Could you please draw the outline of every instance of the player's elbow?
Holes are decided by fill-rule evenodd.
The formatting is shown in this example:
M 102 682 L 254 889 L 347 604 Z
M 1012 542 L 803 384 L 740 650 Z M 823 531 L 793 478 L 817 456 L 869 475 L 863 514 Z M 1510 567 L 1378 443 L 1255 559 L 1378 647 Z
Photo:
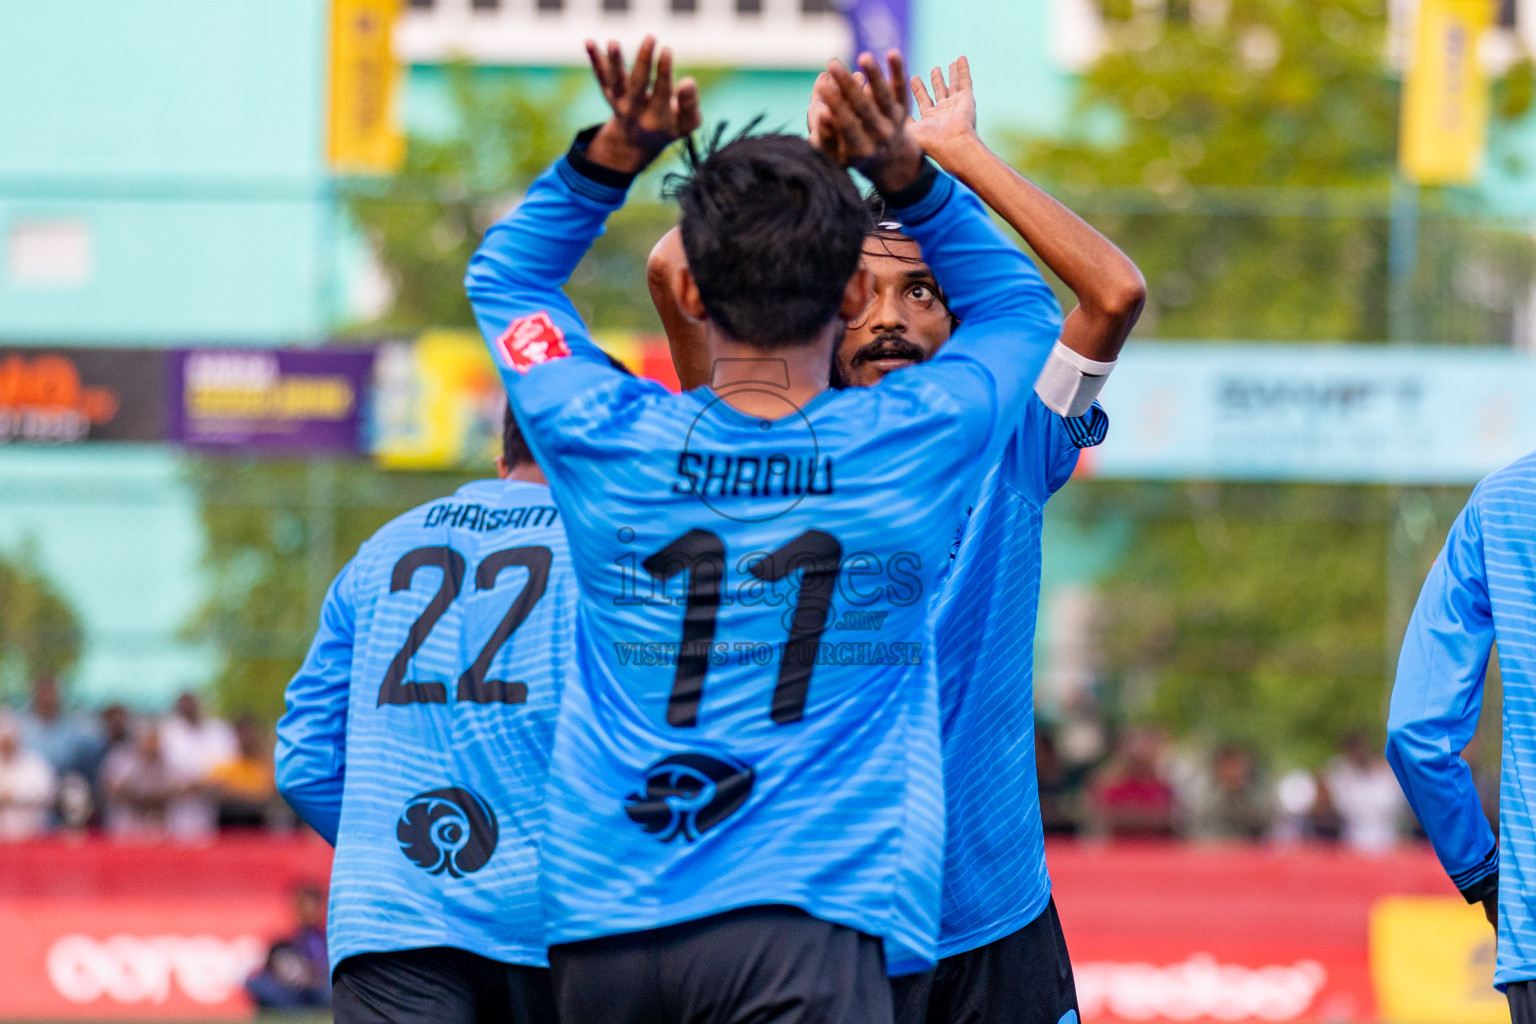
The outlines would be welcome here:
M 1127 265 L 1120 273 L 1106 276 L 1094 290 L 1093 296 L 1083 304 L 1103 316 L 1122 322 L 1138 318 L 1145 304 L 1147 291 L 1145 279 L 1135 265 Z

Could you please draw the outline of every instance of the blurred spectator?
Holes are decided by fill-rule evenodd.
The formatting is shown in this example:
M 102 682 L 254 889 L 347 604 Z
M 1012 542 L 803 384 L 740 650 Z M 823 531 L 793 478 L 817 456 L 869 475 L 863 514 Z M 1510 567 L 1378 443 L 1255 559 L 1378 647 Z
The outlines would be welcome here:
M 1401 837 L 1403 820 L 1407 811 L 1406 799 L 1385 757 L 1370 746 L 1363 735 L 1353 733 L 1344 740 L 1342 753 L 1330 763 L 1325 773 L 1326 788 L 1342 822 L 1342 839 L 1349 847 L 1364 853 L 1384 853 L 1397 845 Z
M 101 742 L 92 756 L 81 765 L 82 772 L 90 784 L 91 812 L 89 822 L 93 827 L 105 827 L 107 799 L 104 777 L 106 763 L 113 752 L 133 745 L 132 720 L 126 707 L 119 703 L 112 703 L 101 710 L 98 720 Z
M 1275 788 L 1276 818 L 1272 834 L 1277 841 L 1290 843 L 1303 841 L 1338 842 L 1342 826 L 1328 790 L 1313 772 L 1296 768 L 1281 777 Z
M 293 935 L 275 943 L 270 949 L 264 966 L 247 981 L 245 989 L 260 1009 L 289 1010 L 329 1007 L 331 995 L 325 931 L 325 902 L 323 893 L 315 886 L 302 886 L 295 892 L 295 905 L 298 927 Z
M 217 803 L 208 785 L 213 768 L 238 757 L 239 749 L 234 732 L 226 722 L 204 714 L 200 701 L 196 695 L 186 691 L 176 700 L 172 713 L 161 722 L 160 737 L 165 762 L 183 786 L 167 810 L 166 825 L 171 836 L 181 839 L 202 839 L 213 836 L 217 822 Z
M 169 765 L 162 752 L 160 731 L 153 727 L 144 727 L 132 745 L 120 746 L 109 754 L 102 768 L 102 779 L 106 797 L 106 828 L 117 836 L 162 836 L 166 834 L 170 806 L 187 787 Z
M 1046 835 L 1069 836 L 1077 834 L 1081 826 L 1080 800 L 1084 772 L 1068 768 L 1062 761 L 1053 731 L 1042 724 L 1036 724 L 1036 747 L 1038 791 L 1043 829 Z
M 47 831 L 49 808 L 56 792 L 56 774 L 44 756 L 23 747 L 19 725 L 8 716 L 0 716 L 0 840 L 17 840 L 35 837 Z
M 46 759 L 57 775 L 73 772 L 83 772 L 83 767 L 101 747 L 102 740 L 94 725 L 88 718 L 65 713 L 60 689 L 54 676 L 37 677 L 33 684 L 29 708 L 20 719 L 21 741 L 28 749 Z
M 1269 832 L 1274 811 L 1268 790 L 1262 782 L 1253 753 L 1242 745 L 1229 744 L 1218 747 L 1210 762 L 1208 772 L 1202 774 L 1191 808 L 1192 833 L 1201 839 L 1219 840 L 1258 841 Z
M 1139 729 L 1127 732 L 1105 772 L 1097 781 L 1093 790 L 1093 814 L 1099 829 L 1112 839 L 1138 839 L 1171 838 L 1175 835 L 1174 790 L 1162 774 L 1162 738 L 1156 731 Z
M 55 676 L 45 675 L 34 679 L 29 706 L 20 719 L 21 739 L 23 746 L 47 760 L 55 777 L 54 797 L 48 809 L 49 826 L 63 824 L 72 827 L 83 827 L 91 815 L 91 782 L 94 768 L 103 748 L 103 740 L 94 723 L 87 717 L 65 712 L 61 692 Z
M 217 802 L 218 828 L 261 828 L 272 822 L 276 793 L 272 741 L 253 719 L 244 716 L 236 724 L 237 756 L 214 767 L 209 777 L 210 791 Z

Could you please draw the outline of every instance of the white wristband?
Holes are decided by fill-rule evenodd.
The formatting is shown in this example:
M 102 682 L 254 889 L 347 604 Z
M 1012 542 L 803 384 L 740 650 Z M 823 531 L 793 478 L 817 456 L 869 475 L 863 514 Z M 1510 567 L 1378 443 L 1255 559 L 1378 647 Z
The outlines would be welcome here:
M 1058 414 L 1071 419 L 1086 414 L 1100 393 L 1108 376 L 1116 365 L 1115 361 L 1103 362 L 1089 359 L 1057 341 L 1035 385 L 1035 391 L 1046 406 Z

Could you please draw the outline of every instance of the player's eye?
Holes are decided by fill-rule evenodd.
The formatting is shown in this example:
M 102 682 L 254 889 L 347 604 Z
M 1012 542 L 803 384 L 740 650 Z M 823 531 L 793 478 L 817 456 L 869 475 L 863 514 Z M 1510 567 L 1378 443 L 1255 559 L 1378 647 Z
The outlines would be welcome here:
M 907 293 L 908 299 L 925 308 L 931 306 L 936 297 L 936 293 L 929 285 L 918 283 L 910 286 Z

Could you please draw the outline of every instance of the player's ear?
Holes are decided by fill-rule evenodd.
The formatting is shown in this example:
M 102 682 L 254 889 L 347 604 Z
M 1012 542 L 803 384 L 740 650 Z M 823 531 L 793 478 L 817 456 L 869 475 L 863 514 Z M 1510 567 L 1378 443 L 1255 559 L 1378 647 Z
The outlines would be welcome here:
M 704 323 L 708 318 L 697 284 L 688 268 L 684 265 L 674 268 L 672 275 L 672 289 L 680 310 L 688 319 L 697 323 Z
M 506 461 L 504 455 L 497 455 L 494 460 L 494 465 L 498 479 L 505 480 L 509 477 L 511 470 Z
M 852 321 L 860 318 L 873 300 L 874 294 L 873 274 L 865 267 L 860 265 L 849 280 L 845 290 L 839 310 L 840 317 L 846 321 Z

